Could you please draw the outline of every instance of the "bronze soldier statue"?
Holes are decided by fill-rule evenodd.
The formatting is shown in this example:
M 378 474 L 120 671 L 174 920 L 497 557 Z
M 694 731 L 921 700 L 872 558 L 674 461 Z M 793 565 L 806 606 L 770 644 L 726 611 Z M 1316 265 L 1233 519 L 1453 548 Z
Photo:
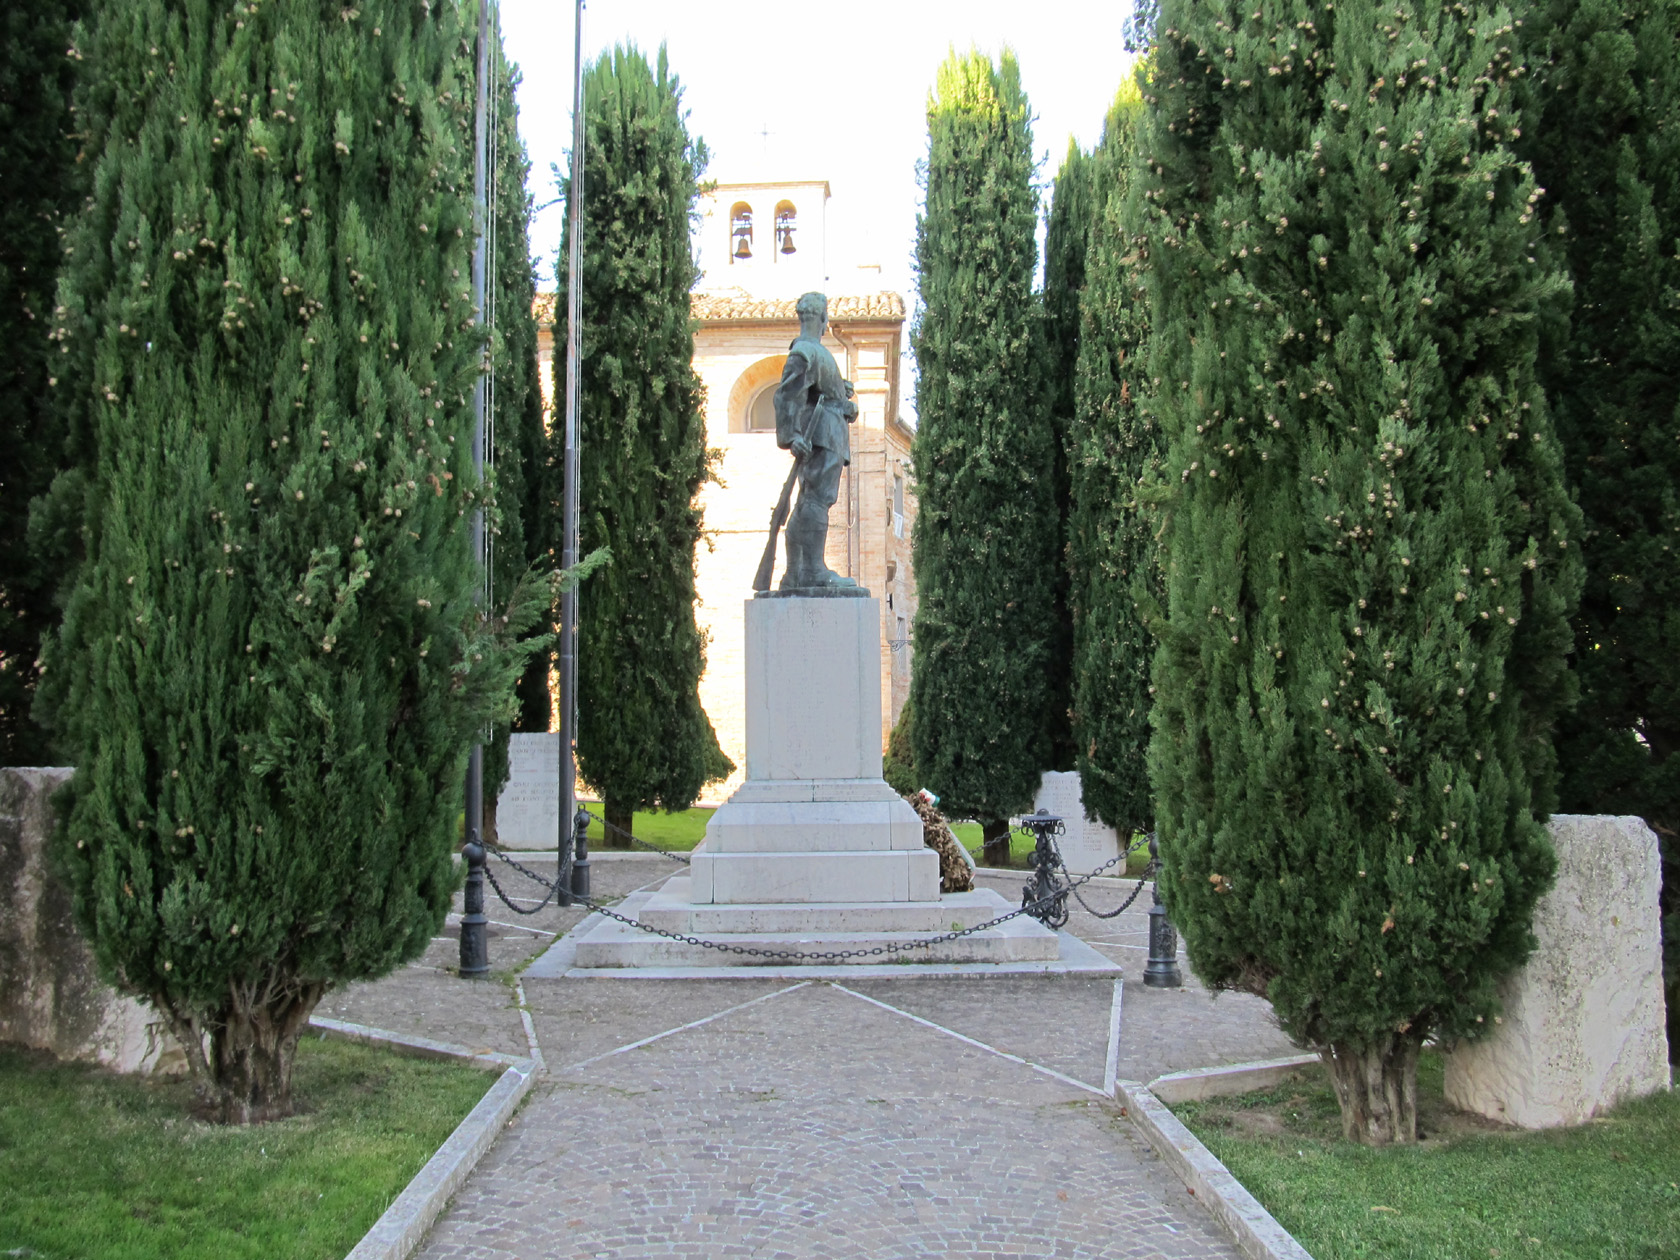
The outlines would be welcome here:
M 839 481 L 850 454 L 847 427 L 858 415 L 852 383 L 842 378 L 834 356 L 820 341 L 827 328 L 827 299 L 822 293 L 808 292 L 795 305 L 801 326 L 800 335 L 792 344 L 774 400 L 778 446 L 791 451 L 796 462 L 772 519 L 771 536 L 754 590 L 767 592 L 777 530 L 785 519 L 787 564 L 779 590 L 784 594 L 867 595 L 855 581 L 829 570 L 824 559 L 829 510 L 837 500 Z M 796 478 L 800 487 L 797 504 L 788 517 L 788 500 Z

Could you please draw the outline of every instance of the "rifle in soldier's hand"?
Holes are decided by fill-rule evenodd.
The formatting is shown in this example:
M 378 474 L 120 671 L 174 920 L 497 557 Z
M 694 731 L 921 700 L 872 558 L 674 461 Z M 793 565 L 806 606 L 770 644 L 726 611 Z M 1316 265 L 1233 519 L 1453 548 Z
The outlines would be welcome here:
M 797 480 L 801 460 L 796 457 L 771 515 L 769 535 L 766 547 L 755 575 L 752 588 L 755 593 L 767 592 L 770 587 L 778 536 L 789 515 L 792 490 Z

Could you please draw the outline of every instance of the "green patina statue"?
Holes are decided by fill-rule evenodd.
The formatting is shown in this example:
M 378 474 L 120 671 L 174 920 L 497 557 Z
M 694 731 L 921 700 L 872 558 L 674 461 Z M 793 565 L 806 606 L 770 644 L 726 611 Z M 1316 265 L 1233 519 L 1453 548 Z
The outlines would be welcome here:
M 852 384 L 841 376 L 838 363 L 820 339 L 828 327 L 826 295 L 814 292 L 801 296 L 795 306 L 801 324 L 800 335 L 792 344 L 774 400 L 778 446 L 791 452 L 795 462 L 772 516 L 770 537 L 754 585 L 755 593 L 768 594 L 777 533 L 785 521 L 787 564 L 778 593 L 784 595 L 825 596 L 863 596 L 868 593 L 854 581 L 829 569 L 824 558 L 829 511 L 836 501 L 842 470 L 849 464 L 850 448 L 847 427 L 858 415 Z M 789 516 L 789 501 L 795 481 L 799 484 L 798 500 Z

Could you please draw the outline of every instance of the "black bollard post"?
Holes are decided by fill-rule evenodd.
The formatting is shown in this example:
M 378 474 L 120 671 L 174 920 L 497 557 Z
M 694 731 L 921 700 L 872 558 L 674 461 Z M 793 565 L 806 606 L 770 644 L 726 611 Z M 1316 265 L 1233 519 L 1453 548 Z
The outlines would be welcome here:
M 590 898 L 590 866 L 587 835 L 590 816 L 585 809 L 579 808 L 574 819 L 574 861 L 572 871 L 570 893 L 577 898 Z
M 484 912 L 484 888 L 487 853 L 479 838 L 478 830 L 475 826 L 469 833 L 468 841 L 463 850 L 463 858 L 468 869 L 464 893 L 464 908 L 460 932 L 460 976 L 467 978 L 481 977 L 489 972 L 487 941 L 488 922 Z
M 1149 954 L 1143 978 L 1146 987 L 1173 988 L 1182 987 L 1182 976 L 1176 960 L 1177 946 L 1176 930 L 1169 920 L 1158 890 L 1159 870 L 1158 846 L 1155 834 L 1151 833 L 1149 840 L 1149 849 L 1156 872 L 1152 904 L 1149 912 Z

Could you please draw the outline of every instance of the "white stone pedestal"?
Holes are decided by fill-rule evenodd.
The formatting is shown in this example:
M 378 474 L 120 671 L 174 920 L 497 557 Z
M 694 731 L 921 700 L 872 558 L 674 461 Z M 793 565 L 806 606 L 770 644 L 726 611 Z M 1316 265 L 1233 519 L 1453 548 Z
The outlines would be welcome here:
M 1064 833 L 1057 842 L 1066 870 L 1073 876 L 1085 875 L 1117 857 L 1121 848 L 1117 831 L 1099 820 L 1088 818 L 1083 803 L 1081 778 L 1077 771 L 1042 773 L 1040 790 L 1035 797 L 1034 808 L 1062 817 L 1064 821 Z M 1124 869 L 1116 869 L 1111 874 L 1124 875 Z
M 639 923 L 765 949 L 806 951 L 869 948 L 983 923 L 1011 909 L 995 892 L 940 898 L 938 854 L 925 847 L 919 815 L 881 777 L 880 603 L 872 598 L 765 598 L 746 601 L 746 781 L 714 815 L 686 876 L 673 879 L 639 910 Z M 595 967 L 779 962 L 685 945 L 619 925 L 593 931 L 577 942 L 577 966 Z M 1060 952 L 1057 935 L 1025 917 L 929 952 L 901 955 L 908 961 L 1054 961 Z
M 1580 1123 L 1619 1101 L 1669 1088 L 1668 1048 L 1664 1026 L 1659 907 L 1660 869 L 1656 835 L 1637 817 L 1554 815 L 1549 828 L 1559 861 L 1556 884 L 1537 904 L 1533 926 L 1538 945 L 1526 966 L 1501 985 L 1502 1021 L 1486 1038 L 1459 1046 L 1445 1057 L 1444 1095 L 1454 1106 L 1530 1129 Z

